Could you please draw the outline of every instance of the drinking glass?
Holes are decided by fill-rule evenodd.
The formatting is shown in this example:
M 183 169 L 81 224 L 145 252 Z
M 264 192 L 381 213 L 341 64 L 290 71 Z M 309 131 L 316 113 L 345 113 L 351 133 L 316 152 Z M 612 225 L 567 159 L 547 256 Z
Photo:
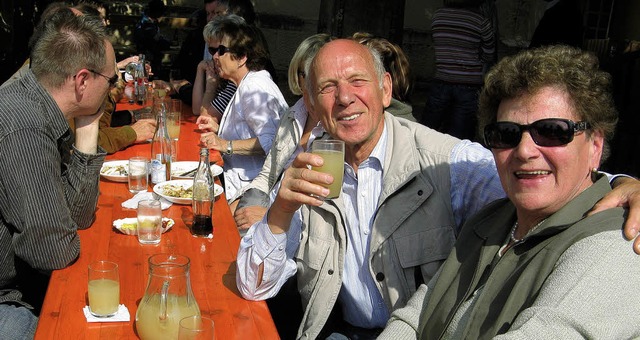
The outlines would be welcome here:
M 156 244 L 160 243 L 162 232 L 162 219 L 161 204 L 159 200 L 142 200 L 138 203 L 137 214 L 137 220 L 138 224 L 137 229 L 138 241 L 142 244 Z
M 343 180 L 344 168 L 344 142 L 339 140 L 327 139 L 323 140 L 313 140 L 311 153 L 319 155 L 323 158 L 324 162 L 323 166 L 319 167 L 312 167 L 313 170 L 329 174 L 333 176 L 334 180 L 332 184 L 324 186 L 331 190 L 327 197 L 328 199 L 337 198 L 340 194 Z
M 214 322 L 212 319 L 197 315 L 181 318 L 179 325 L 179 329 L 178 340 L 210 340 L 215 339 Z
M 182 108 L 182 101 L 178 99 L 172 99 L 170 103 L 170 109 L 167 115 L 167 126 L 169 135 L 171 139 L 175 140 L 179 140 L 180 130 L 180 119 Z
M 109 317 L 115 315 L 118 310 L 120 299 L 120 293 L 118 267 L 116 263 L 102 260 L 91 263 L 88 267 L 88 289 L 89 309 L 91 314 L 97 317 Z
M 148 168 L 149 160 L 144 157 L 133 157 L 129 159 L 128 176 L 128 188 L 130 192 L 135 194 L 143 191 L 147 191 L 148 185 Z

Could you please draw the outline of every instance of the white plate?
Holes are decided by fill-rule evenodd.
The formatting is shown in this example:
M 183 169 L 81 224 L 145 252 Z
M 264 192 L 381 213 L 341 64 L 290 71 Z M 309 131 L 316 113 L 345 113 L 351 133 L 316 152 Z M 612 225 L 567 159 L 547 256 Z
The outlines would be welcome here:
M 120 219 L 113 221 L 113 226 L 117 229 L 124 234 L 129 235 L 137 235 L 137 218 L 128 218 Z M 169 218 L 163 217 L 163 224 L 162 233 L 167 232 L 175 224 L 174 220 Z
M 101 176 L 106 179 L 117 182 L 127 182 L 128 180 L 127 171 L 128 173 L 128 160 L 117 160 L 113 161 L 108 161 L 104 162 L 100 171 Z M 119 172 L 116 170 L 120 170 Z
M 199 161 L 179 161 L 177 162 L 172 162 L 171 167 L 172 179 L 192 179 L 194 176 L 179 176 L 181 174 L 194 170 L 198 167 Z M 219 175 L 223 172 L 223 168 L 215 164 L 210 165 L 211 172 L 214 177 Z
M 187 205 L 192 203 L 192 197 L 179 197 L 171 196 L 165 193 L 165 187 L 169 185 L 186 190 L 191 191 L 193 184 L 193 180 L 187 180 L 183 179 L 181 180 L 173 180 L 164 182 L 157 184 L 153 187 L 153 191 L 160 196 L 173 203 L 179 204 L 183 204 Z M 216 197 L 223 193 L 223 189 L 220 185 L 214 184 L 214 194 Z

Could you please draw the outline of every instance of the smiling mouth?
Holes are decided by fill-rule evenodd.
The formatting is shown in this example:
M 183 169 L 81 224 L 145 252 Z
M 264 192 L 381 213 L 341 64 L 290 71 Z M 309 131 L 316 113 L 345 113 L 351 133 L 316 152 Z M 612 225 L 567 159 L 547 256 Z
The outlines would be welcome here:
M 361 114 L 357 113 L 359 114 L 355 114 L 348 116 L 339 118 L 338 121 L 350 121 L 354 120 L 360 116 Z
M 539 170 L 535 171 L 517 171 L 514 173 L 517 178 L 528 178 L 538 176 L 542 176 L 551 174 L 551 171 L 548 171 Z

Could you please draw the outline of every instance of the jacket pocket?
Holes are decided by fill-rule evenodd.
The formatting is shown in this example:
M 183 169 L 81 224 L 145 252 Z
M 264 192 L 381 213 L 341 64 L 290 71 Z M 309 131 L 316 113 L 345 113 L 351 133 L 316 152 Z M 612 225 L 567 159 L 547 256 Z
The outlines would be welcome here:
M 443 260 L 447 258 L 455 242 L 455 235 L 452 226 L 441 226 L 418 232 L 413 234 L 394 237 L 399 260 L 402 267 L 406 268 L 418 266 L 432 262 Z

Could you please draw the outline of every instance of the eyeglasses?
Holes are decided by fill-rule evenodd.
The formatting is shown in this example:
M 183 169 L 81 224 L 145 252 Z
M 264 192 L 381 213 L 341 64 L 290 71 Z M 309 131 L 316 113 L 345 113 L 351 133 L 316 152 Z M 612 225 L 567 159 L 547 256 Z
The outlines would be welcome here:
M 208 50 L 209 52 L 212 56 L 217 52 L 220 57 L 224 55 L 226 52 L 230 52 L 230 49 L 227 47 L 223 45 L 218 45 L 218 47 L 208 47 Z
M 90 72 L 101 76 L 105 78 L 108 82 L 110 87 L 114 88 L 119 78 L 118 73 L 114 74 L 114 76 L 110 77 L 107 76 L 96 71 L 91 69 L 86 69 Z
M 583 121 L 575 122 L 566 119 L 550 118 L 536 121 L 527 125 L 523 125 L 512 122 L 498 122 L 487 125 L 484 130 L 484 136 L 485 144 L 490 148 L 503 149 L 516 147 L 520 142 L 524 131 L 528 131 L 536 145 L 547 147 L 560 146 L 570 143 L 578 132 L 589 129 L 591 124 Z

